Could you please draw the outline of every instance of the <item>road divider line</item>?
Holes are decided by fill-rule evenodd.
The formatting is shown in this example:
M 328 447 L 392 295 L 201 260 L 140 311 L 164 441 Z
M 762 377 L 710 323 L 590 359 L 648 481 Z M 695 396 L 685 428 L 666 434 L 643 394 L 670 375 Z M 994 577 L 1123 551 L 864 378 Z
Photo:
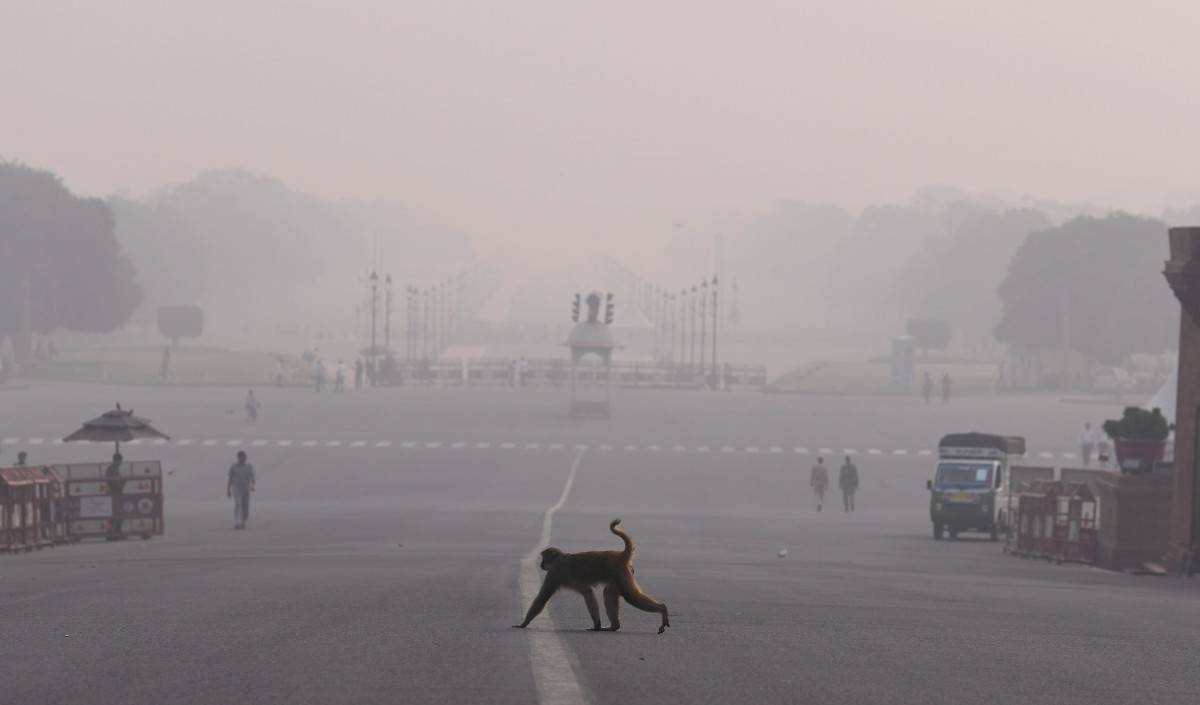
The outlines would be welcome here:
M 529 640 L 531 665 L 539 703 L 543 705 L 574 705 L 587 703 L 579 681 L 577 660 L 562 640 L 549 610 L 545 610 L 539 617 L 540 626 L 525 629 Z M 540 551 L 549 544 L 554 515 L 565 503 L 573 485 L 583 453 L 579 449 L 559 499 L 544 514 L 541 535 L 536 545 L 522 558 L 519 575 L 520 615 L 527 609 L 540 590 L 541 582 L 539 567 Z

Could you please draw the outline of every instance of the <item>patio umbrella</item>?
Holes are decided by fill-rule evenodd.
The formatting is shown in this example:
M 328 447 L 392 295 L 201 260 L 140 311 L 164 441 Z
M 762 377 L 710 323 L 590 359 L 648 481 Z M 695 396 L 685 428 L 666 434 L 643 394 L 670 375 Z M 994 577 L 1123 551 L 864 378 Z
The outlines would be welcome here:
M 107 412 L 96 418 L 85 422 L 81 428 L 63 439 L 66 442 L 78 441 L 111 442 L 116 443 L 116 452 L 120 453 L 120 442 L 141 438 L 156 438 L 169 440 L 169 437 L 151 426 L 148 419 L 134 415 L 133 410 L 125 411 L 117 404 L 115 409 Z

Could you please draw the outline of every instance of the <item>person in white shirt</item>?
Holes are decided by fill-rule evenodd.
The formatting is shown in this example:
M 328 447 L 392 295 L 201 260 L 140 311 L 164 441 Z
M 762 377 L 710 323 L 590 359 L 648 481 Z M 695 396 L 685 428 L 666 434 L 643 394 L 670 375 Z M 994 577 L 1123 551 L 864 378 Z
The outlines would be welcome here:
M 1087 468 L 1090 464 L 1092 455 L 1096 442 L 1096 435 L 1091 428 L 1090 423 L 1085 423 L 1084 427 L 1079 436 L 1079 440 L 1083 465 Z

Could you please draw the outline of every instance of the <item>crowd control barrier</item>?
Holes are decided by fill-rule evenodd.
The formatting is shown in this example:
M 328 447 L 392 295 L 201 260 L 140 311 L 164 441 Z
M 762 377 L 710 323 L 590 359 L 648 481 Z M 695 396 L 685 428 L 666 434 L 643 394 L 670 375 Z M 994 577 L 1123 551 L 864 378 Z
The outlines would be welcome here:
M 67 535 L 71 541 L 93 538 L 128 537 L 136 536 L 145 539 L 164 533 L 163 495 L 161 463 L 157 461 L 128 461 L 121 464 L 119 476 L 106 477 L 107 463 L 60 464 L 53 467 L 63 479 L 65 488 L 63 507 Z
M 33 466 L 0 467 L 0 550 L 15 552 L 28 551 L 54 545 L 53 517 L 57 515 L 52 508 L 52 478 L 39 467 Z
M 1007 546 L 1005 550 L 1017 556 L 1041 558 L 1058 562 L 1076 562 L 1090 564 L 1095 563 L 1098 540 L 1096 498 L 1085 483 L 1044 481 L 1040 480 L 1020 487 L 1015 520 L 1017 532 L 1015 546 Z

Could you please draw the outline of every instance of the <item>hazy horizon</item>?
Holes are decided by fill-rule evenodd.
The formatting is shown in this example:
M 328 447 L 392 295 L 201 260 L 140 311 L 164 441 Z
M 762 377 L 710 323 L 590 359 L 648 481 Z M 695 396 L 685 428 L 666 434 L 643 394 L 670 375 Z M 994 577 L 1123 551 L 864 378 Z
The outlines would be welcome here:
M 946 184 L 968 192 L 1022 195 L 1154 214 L 1198 190 L 1188 158 L 1199 146 L 1200 97 L 1190 93 L 1190 35 L 1200 10 L 1183 3 L 1138 4 L 1138 14 L 1084 2 L 983 5 L 928 0 L 893 8 L 866 3 L 670 4 L 582 4 L 362 3 L 325 7 L 216 0 L 202 3 L 16 4 L 0 33 L 0 57 L 12 68 L 0 82 L 13 107 L 0 118 L 0 156 L 56 172 L 79 194 L 140 196 L 214 170 L 238 167 L 330 200 L 395 201 L 426 222 L 463 231 L 485 246 L 604 240 L 626 246 L 674 234 L 676 224 L 710 233 L 727 213 L 762 213 L 782 199 L 834 204 L 853 213 L 872 203 L 905 203 L 927 184 Z

